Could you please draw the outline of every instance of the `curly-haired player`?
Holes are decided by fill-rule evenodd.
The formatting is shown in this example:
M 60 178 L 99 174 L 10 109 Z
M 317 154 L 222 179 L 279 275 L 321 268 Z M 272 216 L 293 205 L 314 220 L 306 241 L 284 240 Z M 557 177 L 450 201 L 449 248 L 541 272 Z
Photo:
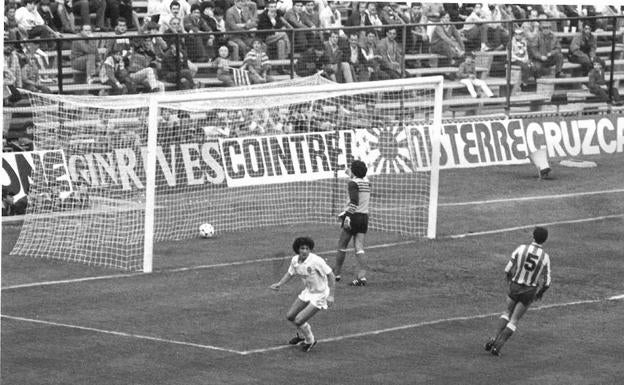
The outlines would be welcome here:
M 515 332 L 517 324 L 532 302 L 541 298 L 551 284 L 551 271 L 549 255 L 542 249 L 542 245 L 548 237 L 548 230 L 543 227 L 536 227 L 533 232 L 533 240 L 532 244 L 517 246 L 505 268 L 506 277 L 509 282 L 509 287 L 506 311 L 500 316 L 496 337 L 489 340 L 485 345 L 485 349 L 494 355 L 498 356 L 502 347 L 511 335 Z M 543 277 L 543 284 L 539 283 L 540 277 Z
M 286 318 L 297 327 L 297 335 L 289 341 L 292 346 L 304 342 L 302 351 L 309 352 L 316 343 L 311 327 L 307 321 L 311 318 L 321 309 L 326 309 L 334 303 L 334 283 L 335 277 L 332 271 L 323 258 L 311 252 L 314 247 L 314 241 L 307 237 L 298 237 L 293 244 L 293 251 L 298 254 L 292 257 L 288 270 L 280 281 L 271 285 L 271 289 L 277 290 L 294 276 L 300 276 L 305 286 L 303 290 L 288 310 Z

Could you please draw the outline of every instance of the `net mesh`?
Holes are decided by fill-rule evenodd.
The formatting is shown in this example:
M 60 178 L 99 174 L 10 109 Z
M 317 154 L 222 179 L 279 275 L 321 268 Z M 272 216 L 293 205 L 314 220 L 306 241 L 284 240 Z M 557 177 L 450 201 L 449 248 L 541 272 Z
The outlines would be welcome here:
M 346 168 L 354 158 L 367 162 L 372 186 L 370 229 L 423 236 L 427 233 L 430 173 L 426 160 L 430 151 L 429 129 L 434 101 L 434 85 L 415 84 L 411 87 L 408 81 L 399 86 L 372 86 L 368 89 L 321 92 L 290 92 L 287 84 L 283 93 L 251 97 L 228 97 L 229 92 L 205 92 L 181 101 L 161 103 L 159 107 L 156 158 L 156 180 L 154 214 L 154 241 L 181 240 L 199 236 L 198 228 L 203 223 L 212 223 L 217 233 L 276 225 L 294 225 L 304 223 L 336 223 L 336 216 L 345 209 L 348 200 Z M 128 270 L 140 270 L 142 266 L 145 219 L 146 150 L 148 131 L 148 99 L 143 96 L 92 98 L 31 94 L 35 122 L 34 141 L 36 150 L 56 155 L 41 163 L 48 165 L 33 169 L 29 201 L 22 231 L 12 253 L 22 255 L 83 262 Z

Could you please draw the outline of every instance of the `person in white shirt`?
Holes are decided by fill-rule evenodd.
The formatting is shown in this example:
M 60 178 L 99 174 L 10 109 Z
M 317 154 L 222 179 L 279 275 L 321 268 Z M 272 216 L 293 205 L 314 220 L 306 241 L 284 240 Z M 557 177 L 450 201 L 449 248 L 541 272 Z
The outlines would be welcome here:
M 43 39 L 61 37 L 61 35 L 57 33 L 47 26 L 38 11 L 34 0 L 24 0 L 24 6 L 17 9 L 15 13 L 15 19 L 21 33 L 29 39 L 33 39 L 39 37 Z
M 320 0 L 318 3 L 319 5 L 319 13 L 320 27 L 326 29 L 331 28 L 342 27 L 341 13 L 337 9 L 337 2 L 335 1 Z M 346 34 L 343 30 L 339 30 L 339 38 L 346 38 Z
M 288 310 L 286 318 L 297 327 L 297 335 L 288 342 L 292 345 L 296 345 L 303 342 L 302 349 L 308 353 L 317 342 L 308 322 L 319 310 L 326 309 L 334 303 L 334 295 L 335 277 L 332 270 L 323 258 L 311 252 L 314 247 L 314 241 L 308 237 L 299 237 L 294 240 L 292 248 L 297 254 L 292 257 L 288 270 L 280 281 L 271 285 L 270 289 L 277 290 L 294 276 L 300 276 L 304 284 L 304 289 Z

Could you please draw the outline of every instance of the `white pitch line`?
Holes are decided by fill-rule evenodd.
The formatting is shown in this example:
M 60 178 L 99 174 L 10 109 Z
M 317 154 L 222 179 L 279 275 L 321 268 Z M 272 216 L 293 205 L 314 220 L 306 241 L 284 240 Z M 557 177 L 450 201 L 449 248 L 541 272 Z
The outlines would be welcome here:
M 536 226 L 548 226 L 566 224 L 589 222 L 594 221 L 598 221 L 607 219 L 620 218 L 624 217 L 624 214 L 613 214 L 615 215 L 610 215 L 588 218 L 579 219 L 571 220 L 557 221 L 553 222 L 519 226 L 486 231 L 474 232 L 462 234 L 446 236 L 441 238 L 449 238 L 454 239 L 475 236 L 495 234 L 505 232 L 515 231 L 523 229 L 532 228 Z
M 490 313 L 459 317 L 454 317 L 429 321 L 425 321 L 417 323 L 376 330 L 322 339 L 317 341 L 322 343 L 329 342 L 333 342 L 362 337 L 403 330 L 416 328 L 450 322 L 473 320 L 501 315 L 500 311 L 495 313 Z M 565 303 L 553 304 L 530 308 L 529 311 L 535 311 L 563 307 L 603 302 L 608 301 L 620 300 L 624 299 L 624 294 L 609 297 L 604 299 L 585 300 L 575 301 Z M 262 353 L 290 348 L 292 345 L 280 345 L 271 347 L 259 349 L 255 349 L 241 352 L 241 354 L 246 355 Z
M 560 194 L 537 196 L 510 198 L 498 199 L 490 200 L 474 201 L 450 203 L 439 203 L 439 206 L 449 207 L 460 206 L 475 205 L 479 205 L 497 203 L 503 203 L 519 201 L 528 201 L 535 200 L 554 199 L 565 198 L 581 196 L 605 194 L 618 193 L 624 193 L 624 189 L 615 189 L 611 190 L 607 190 L 584 192 L 580 192 L 564 194 Z
M 1 318 L 46 325 L 93 332 L 112 335 L 146 340 L 170 344 L 179 345 L 204 349 L 220 351 L 242 355 L 243 352 L 231 349 L 215 346 L 195 343 L 162 338 L 137 334 L 122 332 L 108 330 L 69 324 L 35 319 L 8 315 L 0 315 Z
M 109 275 L 81 278 L 53 281 L 46 281 L 7 286 L 0 288 L 1 291 L 24 288 L 62 284 L 76 283 L 80 282 L 133 277 L 143 275 L 147 276 L 162 273 L 181 272 L 224 267 L 236 266 L 289 259 L 293 256 L 288 255 L 283 257 L 273 257 L 249 260 L 194 266 L 179 268 L 156 270 L 151 273 L 133 273 Z M 488 235 L 530 228 L 537 226 L 549 226 L 574 223 L 581 223 L 616 218 L 623 218 L 624 214 L 614 214 L 605 216 L 561 221 L 539 224 L 535 224 L 513 227 L 486 231 L 467 233 L 440 237 L 437 239 L 456 239 L 484 235 Z M 422 239 L 417 239 L 373 245 L 367 246 L 367 249 L 378 249 L 422 242 Z M 335 253 L 335 250 L 316 252 L 317 255 L 326 255 Z

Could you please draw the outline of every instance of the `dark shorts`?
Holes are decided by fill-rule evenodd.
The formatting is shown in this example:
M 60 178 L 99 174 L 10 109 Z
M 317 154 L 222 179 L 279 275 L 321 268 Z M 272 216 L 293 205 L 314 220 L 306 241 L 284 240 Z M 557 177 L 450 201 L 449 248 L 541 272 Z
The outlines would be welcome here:
M 358 213 L 354 213 L 351 217 L 351 229 L 347 231 L 352 235 L 359 233 L 367 233 L 368 227 L 368 214 Z
M 514 301 L 519 302 L 525 305 L 525 306 L 529 306 L 534 300 L 538 288 L 537 287 L 521 285 L 514 282 L 510 284 L 508 296 Z

